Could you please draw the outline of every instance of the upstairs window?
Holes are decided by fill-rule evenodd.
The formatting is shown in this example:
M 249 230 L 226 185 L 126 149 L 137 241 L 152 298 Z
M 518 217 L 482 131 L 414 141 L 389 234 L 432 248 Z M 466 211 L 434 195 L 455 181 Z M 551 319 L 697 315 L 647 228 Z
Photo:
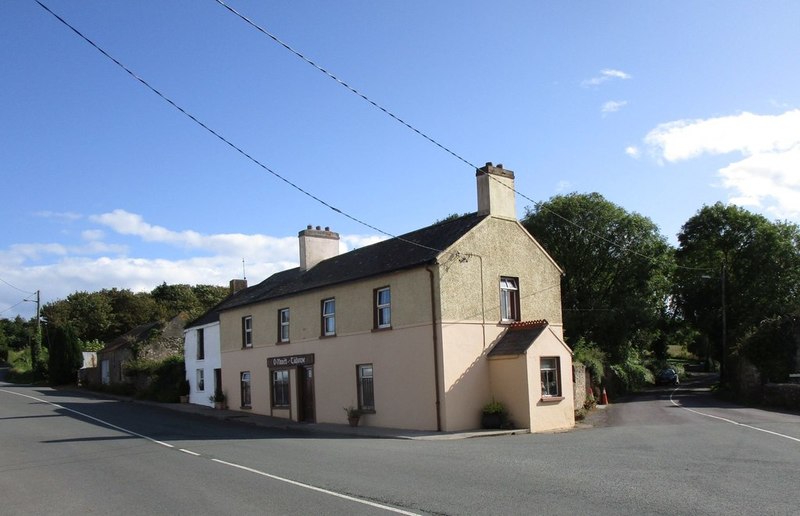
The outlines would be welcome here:
M 520 301 L 518 285 L 518 278 L 501 277 L 500 282 L 500 308 L 502 321 L 520 321 Z
M 289 308 L 286 308 L 278 310 L 278 342 L 283 343 L 289 342 L 290 336 L 290 313 Z
M 196 329 L 197 355 L 197 360 L 204 360 L 204 329 Z
M 336 334 L 335 311 L 335 299 L 331 298 L 332 299 L 326 299 L 322 301 L 322 336 L 333 336 Z
M 248 348 L 252 347 L 253 343 L 252 332 L 252 316 L 246 316 L 242 318 L 242 348 Z
M 375 328 L 391 328 L 391 293 L 389 287 L 384 287 L 375 290 L 374 324 Z

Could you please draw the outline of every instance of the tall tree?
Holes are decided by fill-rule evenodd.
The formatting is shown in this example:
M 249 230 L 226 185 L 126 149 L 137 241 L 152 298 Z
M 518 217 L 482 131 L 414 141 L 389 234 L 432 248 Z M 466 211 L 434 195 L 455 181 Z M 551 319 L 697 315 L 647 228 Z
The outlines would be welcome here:
M 731 348 L 750 330 L 767 318 L 788 314 L 800 306 L 800 231 L 796 225 L 783 222 L 771 222 L 764 217 L 736 206 L 717 203 L 712 206 L 705 206 L 684 224 L 678 237 L 679 247 L 676 253 L 677 267 L 673 300 L 681 315 L 708 339 L 710 356 L 724 363 L 731 361 Z
M 50 333 L 48 339 L 50 345 L 49 354 L 48 370 L 50 383 L 53 385 L 60 385 L 76 382 L 76 373 L 81 366 L 83 361 L 79 341 L 72 328 L 68 323 L 65 327 L 56 327 L 50 328 Z
M 669 287 L 669 274 L 673 264 L 672 251 L 654 223 L 644 216 L 626 211 L 597 193 L 583 194 L 574 193 L 552 197 L 549 201 L 537 203 L 533 209 L 528 208 L 523 224 L 565 271 L 562 281 L 562 302 L 565 338 L 574 347 L 580 339 L 595 343 L 608 354 L 612 363 L 620 362 L 628 356 L 629 346 L 648 347 L 659 336 L 659 326 L 664 315 Z

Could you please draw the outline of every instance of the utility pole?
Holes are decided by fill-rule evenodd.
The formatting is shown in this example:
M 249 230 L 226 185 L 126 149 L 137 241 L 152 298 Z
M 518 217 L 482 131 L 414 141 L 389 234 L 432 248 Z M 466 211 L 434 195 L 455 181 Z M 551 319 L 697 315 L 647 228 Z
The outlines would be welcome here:
M 31 366 L 35 378 L 38 374 L 39 370 L 39 358 L 41 346 L 41 334 L 40 311 L 40 290 L 36 290 L 36 330 L 33 338 L 31 342 Z
M 722 349 L 720 363 L 720 383 L 724 386 L 726 382 L 726 367 L 727 341 L 727 314 L 726 291 L 726 277 L 727 273 L 726 260 L 723 258 L 721 277 L 721 288 L 722 326 Z

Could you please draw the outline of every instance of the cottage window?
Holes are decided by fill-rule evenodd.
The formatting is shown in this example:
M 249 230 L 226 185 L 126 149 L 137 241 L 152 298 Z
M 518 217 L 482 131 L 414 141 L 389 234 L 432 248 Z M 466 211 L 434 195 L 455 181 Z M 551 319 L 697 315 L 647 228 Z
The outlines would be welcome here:
M 242 318 L 242 347 L 247 348 L 251 348 L 253 344 L 252 327 L 252 316 L 246 316 Z
M 374 326 L 379 329 L 391 327 L 391 293 L 389 287 L 384 287 L 375 290 Z
M 541 357 L 540 362 L 542 397 L 544 398 L 551 397 L 561 397 L 561 390 L 559 372 L 559 357 Z
M 204 360 L 204 329 L 196 329 L 197 354 L 197 360 Z
M 335 313 L 335 299 L 331 298 L 332 299 L 326 299 L 322 301 L 322 336 L 333 336 L 336 334 Z
M 197 391 L 201 392 L 204 391 L 204 369 L 197 369 L 196 371 L 197 387 Z
M 375 412 L 374 390 L 373 373 L 373 368 L 372 364 L 363 364 L 357 365 L 358 387 L 358 398 L 359 410 L 363 412 Z
M 289 370 L 275 370 L 271 372 L 272 378 L 272 403 L 273 407 L 288 407 L 290 403 L 289 396 Z
M 240 382 L 241 390 L 241 408 L 247 408 L 251 407 L 251 375 L 249 371 L 241 372 Z
M 278 342 L 283 343 L 289 342 L 290 338 L 290 313 L 289 308 L 285 308 L 278 310 Z
M 502 321 L 520 321 L 520 298 L 517 278 L 501 277 L 500 282 L 500 308 Z

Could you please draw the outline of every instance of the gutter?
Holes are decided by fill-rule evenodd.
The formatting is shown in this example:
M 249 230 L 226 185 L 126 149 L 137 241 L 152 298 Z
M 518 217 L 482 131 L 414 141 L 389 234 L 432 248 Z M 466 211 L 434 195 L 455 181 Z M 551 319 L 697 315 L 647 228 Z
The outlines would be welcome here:
M 441 381 L 440 372 L 439 342 L 436 321 L 435 284 L 435 278 L 434 271 L 428 264 L 425 268 L 428 272 L 430 276 L 430 297 L 431 305 L 433 354 L 435 389 L 435 402 L 437 433 L 442 431 L 441 411 L 440 388 Z

